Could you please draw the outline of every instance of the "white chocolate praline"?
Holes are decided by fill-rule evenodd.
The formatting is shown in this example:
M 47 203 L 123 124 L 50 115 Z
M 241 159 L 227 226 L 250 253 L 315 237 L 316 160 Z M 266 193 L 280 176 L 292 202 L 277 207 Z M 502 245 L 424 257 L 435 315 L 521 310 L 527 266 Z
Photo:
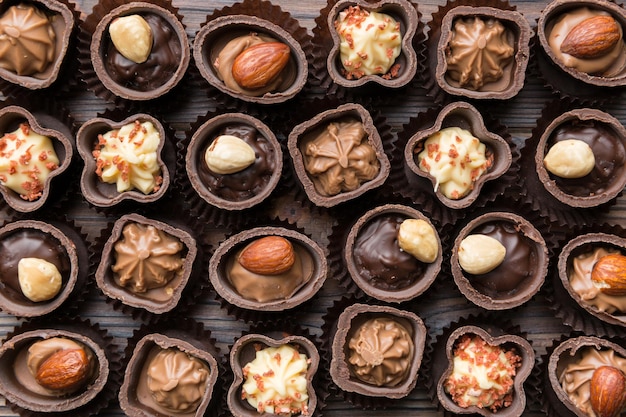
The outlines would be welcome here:
M 245 381 L 242 387 L 242 399 L 246 399 L 251 406 L 261 413 L 284 415 L 303 414 L 308 410 L 307 372 L 310 361 L 305 354 L 299 353 L 292 345 L 284 344 L 278 347 L 267 347 L 257 351 L 254 359 L 243 367 L 243 373 Z
M 45 260 L 37 258 L 22 258 L 18 263 L 18 281 L 23 294 L 30 300 L 34 302 L 40 302 L 49 300 L 55 297 L 59 292 L 62 286 L 62 276 L 55 265 Z
M 339 13 L 334 25 L 340 38 L 340 59 L 348 79 L 359 78 L 365 75 L 393 75 L 390 71 L 394 65 L 396 58 L 400 55 L 402 37 L 400 29 L 400 23 L 387 14 L 365 10 L 357 6 L 350 6 Z
M 6 187 L 20 194 L 21 198 L 28 201 L 34 201 L 40 198 L 43 192 L 45 182 L 52 171 L 58 168 L 59 160 L 54 150 L 52 142 L 48 137 L 40 135 L 31 130 L 27 123 L 22 123 L 16 131 L 5 134 L 0 140 L 0 183 Z
M 119 129 L 110 131 L 98 136 L 98 142 L 93 152 L 97 165 L 96 174 L 106 183 L 115 184 L 119 193 L 136 189 L 147 195 L 158 190 L 162 182 L 161 171 L 159 166 L 157 153 L 161 138 L 159 132 L 150 121 L 142 122 L 136 121 L 126 125 Z
M 436 179 L 435 192 L 439 189 L 444 196 L 451 199 L 460 199 L 467 195 L 473 188 L 479 177 L 490 168 L 494 161 L 487 156 L 486 145 L 468 131 L 457 127 L 449 127 L 441 130 L 432 135 L 425 141 L 423 150 L 418 155 L 418 165 L 420 169 L 427 172 Z
M 439 252 L 437 236 L 436 230 L 427 222 L 421 219 L 406 219 L 400 225 L 398 232 L 398 244 L 402 250 L 412 255 L 417 259 L 426 263 L 431 263 L 435 261 Z
M 458 254 L 459 263 L 462 269 L 467 273 L 476 275 L 485 274 L 491 271 L 501 264 L 504 260 L 506 255 L 506 248 L 501 242 L 494 238 L 486 235 L 478 234 L 474 234 L 464 238 L 459 245 Z
M 581 178 L 589 174 L 595 166 L 595 157 L 591 148 L 587 143 L 581 140 L 573 139 L 568 139 L 556 143 L 550 148 L 543 161 L 546 169 L 551 173 L 562 178 Z
M 232 174 L 242 171 L 255 162 L 256 156 L 255 152 L 250 145 L 243 140 L 235 136 L 229 135 L 221 135 L 213 140 L 205 153 L 205 162 L 210 170 L 217 174 Z

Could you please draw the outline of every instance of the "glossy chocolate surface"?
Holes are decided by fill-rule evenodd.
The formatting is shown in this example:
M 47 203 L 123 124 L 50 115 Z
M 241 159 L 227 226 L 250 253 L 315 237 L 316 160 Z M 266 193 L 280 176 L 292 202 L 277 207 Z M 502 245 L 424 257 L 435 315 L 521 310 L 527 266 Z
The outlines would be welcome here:
M 242 171 L 231 174 L 217 174 L 211 171 L 203 160 L 207 148 L 211 145 L 212 141 L 208 141 L 202 150 L 197 155 L 198 174 L 200 179 L 212 193 L 223 199 L 231 201 L 241 201 L 249 199 L 257 195 L 266 189 L 276 168 L 276 159 L 274 155 L 276 151 L 272 143 L 253 126 L 242 124 L 232 124 L 220 129 L 215 136 L 230 135 L 243 139 L 254 150 L 256 157 L 254 163 Z
M 362 228 L 357 237 L 353 248 L 355 261 L 361 276 L 375 287 L 388 291 L 403 289 L 411 284 L 422 276 L 424 268 L 424 264 L 408 253 L 401 250 L 397 242 L 397 234 L 401 224 L 407 217 L 400 215 L 389 214 L 375 218 Z

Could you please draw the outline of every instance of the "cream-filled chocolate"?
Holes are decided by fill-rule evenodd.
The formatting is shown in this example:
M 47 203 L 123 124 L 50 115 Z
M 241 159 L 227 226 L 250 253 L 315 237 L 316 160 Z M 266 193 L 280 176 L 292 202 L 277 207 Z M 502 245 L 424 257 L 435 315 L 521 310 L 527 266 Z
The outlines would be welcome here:
M 550 27 L 546 29 L 548 44 L 556 58 L 565 66 L 583 73 L 605 77 L 612 77 L 622 72 L 626 64 L 626 47 L 623 40 L 623 30 L 620 24 L 607 12 L 586 7 L 578 7 L 561 14 L 549 23 Z M 580 45 L 572 46 L 574 37 L 579 43 L 581 37 L 587 35 L 591 28 L 600 24 L 604 27 L 610 27 L 611 31 L 606 31 L 607 36 L 610 33 L 615 34 L 611 38 L 605 37 L 606 44 L 595 41 L 593 51 L 581 50 Z
M 587 415 L 593 417 L 597 416 L 596 412 L 593 410 L 591 398 L 591 381 L 595 371 L 599 368 L 605 366 L 613 367 L 626 374 L 626 359 L 610 348 L 604 349 L 599 349 L 594 346 L 584 348 L 577 352 L 575 357 L 568 361 L 567 365 L 561 368 L 558 377 L 559 382 L 572 403 L 581 411 Z
M 402 223 L 406 218 L 400 215 L 387 214 L 379 216 L 373 219 L 361 229 L 356 239 L 353 249 L 353 256 L 360 275 L 372 285 L 383 290 L 398 290 L 408 287 L 422 276 L 425 265 L 409 253 L 402 250 L 398 243 L 398 232 Z
M 5 295 L 14 299 L 19 302 L 32 302 L 25 296 L 19 281 L 19 262 L 25 258 L 32 258 L 44 260 L 55 266 L 61 275 L 63 285 L 69 278 L 71 268 L 69 256 L 59 241 L 49 234 L 32 229 L 22 229 L 13 232 L 0 240 L 0 286 Z
M 313 138 L 302 145 L 302 152 L 304 159 L 304 167 L 314 185 L 317 192 L 325 196 L 331 196 L 358 189 L 362 184 L 377 177 L 380 171 L 380 164 L 375 149 L 367 141 L 367 134 L 362 123 L 356 119 L 347 118 L 326 124 Z
M 152 299 L 169 299 L 174 293 L 175 287 L 180 284 L 180 279 L 183 273 L 184 253 L 183 254 L 184 245 L 179 239 L 154 226 L 132 222 L 125 225 L 122 231 L 122 237 L 114 246 L 115 263 L 111 266 L 116 283 L 134 293 Z
M 360 325 L 348 342 L 349 355 L 348 360 L 352 374 L 361 381 L 377 386 L 393 387 L 402 383 L 408 378 L 415 351 L 415 347 L 413 341 L 412 330 L 393 318 L 378 317 L 371 319 Z
M 557 143 L 573 139 L 581 141 L 587 144 L 593 153 L 595 162 L 594 166 L 588 174 L 578 178 L 563 178 L 555 175 L 551 175 L 558 188 L 569 195 L 585 197 L 603 193 L 617 180 L 624 174 L 626 159 L 626 150 L 621 138 L 616 131 L 606 124 L 596 120 L 587 120 L 573 119 L 557 127 L 548 138 L 547 145 L 548 149 Z
M 600 311 L 606 312 L 623 321 L 626 321 L 626 316 L 619 313 L 626 313 L 626 296 L 612 295 L 603 292 L 599 286 L 595 286 L 591 278 L 593 269 L 597 262 L 605 256 L 612 254 L 621 253 L 618 249 L 607 246 L 605 247 L 599 246 L 573 257 L 570 261 L 570 266 L 568 269 L 568 277 L 571 288 L 581 299 L 583 303 L 596 307 Z
M 334 23 L 334 27 L 340 38 L 340 58 L 343 69 L 342 74 L 348 79 L 357 79 L 367 75 L 380 75 L 389 79 L 396 77 L 399 71 L 399 64 L 394 65 L 396 58 L 400 55 L 402 44 L 402 36 L 399 23 L 392 17 L 384 13 L 366 10 L 357 5 L 348 7 L 340 12 Z
M 153 401 L 167 412 L 175 415 L 195 412 L 206 394 L 210 371 L 206 363 L 176 348 L 170 348 L 164 349 L 155 345 L 148 354 L 140 380 L 140 384 L 145 384 Z M 153 403 L 146 401 L 145 405 L 154 407 Z
M 144 62 L 138 63 L 127 58 L 118 51 L 114 43 L 108 40 L 108 44 L 103 62 L 108 75 L 117 83 L 124 87 L 138 91 L 146 92 L 159 88 L 168 82 L 175 74 L 179 68 L 183 53 L 180 40 L 176 32 L 164 17 L 155 13 L 146 13 L 141 15 L 150 27 L 153 38 L 149 55 Z
M 44 12 L 31 4 L 22 3 L 9 7 L 0 17 L 0 67 L 13 72 L 20 76 L 35 76 L 45 72 L 57 57 L 55 31 L 51 22 Z
M 233 124 L 220 129 L 216 136 L 229 135 L 242 139 L 245 143 L 251 147 L 254 154 L 254 159 L 251 165 L 237 172 L 225 174 L 216 173 L 209 168 L 204 160 L 206 152 L 212 145 L 214 141 L 209 141 L 196 158 L 203 160 L 198 162 L 198 174 L 200 179 L 210 190 L 214 194 L 223 199 L 231 201 L 242 201 L 253 197 L 266 189 L 276 169 L 275 149 L 271 142 L 253 126 L 242 124 Z
M 450 40 L 445 50 L 447 65 L 446 77 L 461 87 L 479 91 L 485 88 L 492 90 L 503 90 L 509 86 L 511 73 L 514 69 L 512 64 L 514 60 L 515 50 L 515 34 L 499 20 L 493 17 L 471 16 L 459 17 L 454 21 Z

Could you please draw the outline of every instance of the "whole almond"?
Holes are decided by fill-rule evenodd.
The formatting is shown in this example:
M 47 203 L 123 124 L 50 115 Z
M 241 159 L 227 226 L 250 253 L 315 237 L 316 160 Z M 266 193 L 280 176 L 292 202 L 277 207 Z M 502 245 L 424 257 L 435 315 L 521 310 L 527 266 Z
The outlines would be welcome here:
M 40 366 L 35 377 L 37 382 L 45 388 L 55 391 L 72 391 L 78 389 L 85 383 L 90 371 L 90 364 L 86 352 L 82 349 L 64 349 L 56 352 L 47 358 Z
M 238 262 L 247 270 L 254 273 L 264 275 L 276 275 L 281 274 L 289 270 L 293 265 L 295 261 L 295 254 L 292 243 L 285 238 L 278 236 L 268 236 L 258 239 L 246 246 L 239 255 Z
M 604 294 L 616 296 L 622 296 L 626 295 L 626 256 L 619 254 L 610 254 L 600 258 L 593 267 L 591 274 L 591 279 L 594 285 L 600 289 Z
M 622 410 L 626 404 L 626 377 L 622 371 L 612 366 L 601 366 L 594 371 L 590 383 L 590 403 L 597 417 L 616 417 L 620 415 Z
M 235 58 L 232 69 L 232 75 L 236 82 L 242 87 L 248 89 L 256 89 L 264 87 L 276 79 L 288 63 L 290 55 L 290 49 L 288 45 L 280 42 L 264 42 L 246 49 Z
M 603 56 L 610 52 L 620 40 L 622 36 L 621 28 L 618 23 L 613 17 L 605 15 L 599 15 L 587 19 L 574 26 L 562 43 L 560 48 L 561 52 L 568 54 L 580 59 L 591 59 Z

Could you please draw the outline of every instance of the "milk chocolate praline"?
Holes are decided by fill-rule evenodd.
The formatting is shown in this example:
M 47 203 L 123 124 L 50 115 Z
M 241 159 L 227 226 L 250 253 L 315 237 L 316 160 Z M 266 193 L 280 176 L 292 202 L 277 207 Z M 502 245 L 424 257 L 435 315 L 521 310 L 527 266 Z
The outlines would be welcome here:
M 393 204 L 389 204 L 372 209 L 363 215 L 353 224 L 348 233 L 343 251 L 343 258 L 351 277 L 361 290 L 370 296 L 383 301 L 400 303 L 414 298 L 425 292 L 435 280 L 441 269 L 443 254 L 441 240 L 430 220 L 419 211 L 408 206 Z M 407 219 L 414 219 L 423 220 L 435 230 L 437 242 L 437 252 L 435 260 L 430 263 L 420 261 L 412 255 L 401 250 L 397 242 L 397 231 L 402 221 Z M 372 240 L 367 243 L 381 253 L 374 254 L 371 263 L 382 274 L 392 276 L 390 280 L 378 275 L 376 271 L 363 272 L 364 266 L 359 266 L 355 252 L 358 248 L 364 230 L 379 222 L 392 222 L 372 234 Z
M 334 4 L 328 13 L 327 18 L 328 29 L 332 38 L 333 44 L 332 48 L 327 56 L 326 66 L 332 80 L 337 84 L 344 87 L 351 88 L 362 86 L 368 83 L 378 84 L 386 88 L 399 88 L 409 84 L 416 74 L 418 65 L 416 53 L 413 44 L 419 24 L 419 18 L 417 7 L 405 0 L 383 0 L 373 3 L 360 0 L 340 0 Z M 402 37 L 400 55 L 394 60 L 393 65 L 398 65 L 397 74 L 378 74 L 366 75 L 356 78 L 349 78 L 344 75 L 340 55 L 340 37 L 334 25 L 340 14 L 348 8 L 355 6 L 370 12 L 384 13 L 400 24 L 400 32 Z
M 307 57 L 302 46 L 296 38 L 282 27 L 261 17 L 244 14 L 234 14 L 217 17 L 207 22 L 196 35 L 193 47 L 193 53 L 196 64 L 202 76 L 214 87 L 226 94 L 243 101 L 262 104 L 274 104 L 284 102 L 296 96 L 305 86 L 308 74 L 308 66 Z M 258 95 L 254 95 L 244 90 L 238 91 L 225 85 L 224 81 L 220 79 L 215 65 L 215 61 L 221 51 L 228 42 L 241 36 L 249 35 L 252 33 L 271 38 L 288 46 L 290 50 L 289 59 L 286 66 L 281 72 L 282 80 L 274 90 Z
M 334 109 L 326 110 L 307 121 L 295 126 L 289 135 L 288 146 L 296 174 L 308 197 L 314 204 L 324 207 L 332 207 L 360 196 L 382 185 L 388 177 L 390 170 L 389 160 L 384 151 L 380 135 L 369 112 L 362 106 L 358 104 L 344 104 Z M 348 191 L 342 191 L 333 195 L 327 195 L 318 190 L 313 178 L 306 170 L 304 157 L 306 145 L 326 130 L 331 123 L 342 122 L 352 120 L 362 123 L 365 135 L 361 143 L 369 145 L 374 151 L 380 167 L 377 174 L 370 180 L 364 181 L 355 189 Z M 342 164 L 337 155 L 337 164 Z M 351 145 L 347 149 L 352 150 Z
M 105 208 L 120 204 L 126 200 L 142 203 L 150 203 L 161 199 L 167 191 L 170 184 L 170 164 L 167 159 L 170 153 L 162 151 L 170 145 L 164 125 L 155 118 L 147 114 L 138 113 L 127 117 L 120 121 L 111 120 L 105 116 L 93 118 L 84 123 L 78 131 L 76 138 L 78 151 L 84 163 L 80 184 L 84 198 L 90 203 L 98 207 Z M 97 162 L 92 153 L 99 140 L 98 136 L 136 122 L 151 122 L 160 136 L 160 142 L 157 149 L 157 163 L 160 169 L 161 182 L 157 190 L 146 195 L 137 189 L 133 189 L 122 192 L 117 192 L 116 185 L 103 182 L 96 173 L 97 168 Z
M 289 335 L 279 339 L 275 339 L 263 334 L 251 333 L 236 340 L 230 351 L 229 360 L 234 377 L 227 394 L 227 402 L 230 413 L 235 417 L 257 417 L 260 413 L 250 405 L 242 396 L 242 385 L 245 380 L 242 369 L 255 358 L 257 350 L 269 347 L 276 348 L 287 344 L 297 349 L 300 354 L 304 354 L 310 361 L 306 373 L 306 389 L 309 396 L 306 412 L 298 414 L 304 417 L 314 415 L 318 406 L 318 399 L 313 383 L 320 361 L 320 355 L 315 345 L 307 337 L 296 335 Z
M 18 17 L 15 22 L 8 20 L 12 23 L 32 23 L 30 29 L 41 27 L 40 24 L 47 19 L 54 36 L 53 40 L 48 34 L 40 38 L 36 37 L 28 47 L 30 52 L 34 57 L 36 48 L 32 48 L 32 43 L 40 42 L 41 48 L 41 53 L 45 54 L 52 48 L 54 52 L 49 62 L 41 66 L 37 65 L 33 69 L 21 74 L 12 69 L 0 67 L 0 77 L 13 84 L 32 90 L 47 88 L 57 80 L 70 45 L 70 40 L 75 24 L 75 15 L 68 5 L 62 1 L 50 0 L 38 0 L 33 2 L 23 3 L 34 8 L 40 12 L 42 20 L 36 22 Z M 10 9 L 20 2 L 5 2 L 0 9 L 0 16 Z M 13 55 L 5 51 L 10 56 L 7 60 L 12 61 L 17 54 L 20 58 L 22 54 L 17 53 Z M 21 46 L 19 41 L 11 48 L 17 48 Z M 27 52 L 24 60 L 29 60 Z M 26 63 L 22 66 L 26 68 L 30 65 Z M 25 28 L 24 32 L 28 33 L 29 28 Z M 10 42 L 14 39 L 8 39 L 4 42 Z
M 138 101 L 146 101 L 160 97 L 172 90 L 183 78 L 190 61 L 190 47 L 186 32 L 180 17 L 167 1 L 156 4 L 142 2 L 120 3 L 113 1 L 107 4 L 112 10 L 101 9 L 98 13 L 105 12 L 103 16 L 95 16 L 87 19 L 85 26 L 94 25 L 86 30 L 93 30 L 90 46 L 90 55 L 95 73 L 102 84 L 112 94 L 123 99 Z M 153 37 L 152 49 L 146 62 L 137 64 L 122 56 L 114 47 L 109 34 L 109 26 L 116 18 L 131 15 L 140 15 L 146 20 L 152 31 Z
M 334 383 L 343 390 L 371 397 L 402 398 L 408 395 L 416 385 L 420 366 L 427 337 L 427 330 L 421 318 L 413 313 L 386 306 L 379 306 L 360 304 L 353 304 L 344 310 L 333 327 L 335 331 L 332 337 L 332 356 L 330 368 L 330 373 Z M 400 324 L 407 331 L 411 338 L 413 346 L 410 355 L 406 358 L 407 374 L 400 382 L 392 386 L 378 386 L 364 381 L 356 377 L 348 358 L 351 356 L 349 345 L 350 340 L 357 334 L 361 326 L 370 320 L 375 318 L 388 319 Z M 375 346 L 381 349 L 391 349 L 390 345 L 379 339 L 380 345 Z M 384 368 L 388 371 L 398 372 L 393 366 Z M 401 360 L 392 354 L 388 357 L 392 360 Z M 385 357 L 384 352 L 380 352 Z
M 565 112 L 553 120 L 543 132 L 536 147 L 535 160 L 536 171 L 540 182 L 553 197 L 562 203 L 575 208 L 586 208 L 595 207 L 608 202 L 619 195 L 626 184 L 626 169 L 623 165 L 626 161 L 626 128 L 614 117 L 597 109 L 583 108 Z M 567 139 L 574 139 L 581 140 L 590 146 L 595 158 L 595 164 L 593 170 L 583 177 L 574 179 L 565 179 L 548 172 L 544 163 L 544 159 L 548 151 L 555 143 Z
M 277 185 L 281 177 L 283 160 L 281 147 L 275 135 L 269 127 L 256 118 L 240 113 L 228 113 L 213 117 L 201 125 L 194 133 L 188 146 L 185 161 L 187 175 L 193 187 L 200 197 L 210 204 L 223 209 L 238 210 L 249 208 L 262 202 L 269 196 Z M 218 174 L 211 172 L 205 161 L 205 151 L 219 135 L 233 135 L 242 139 L 252 147 L 255 152 L 256 158 L 252 165 L 241 171 L 230 174 Z
M 441 203 L 450 208 L 455 209 L 467 208 L 475 202 L 486 182 L 495 180 L 504 175 L 511 166 L 512 162 L 512 153 L 508 143 L 500 136 L 488 130 L 481 115 L 475 107 L 466 102 L 454 102 L 444 107 L 438 115 L 432 127 L 416 132 L 408 141 L 404 150 L 404 156 L 409 183 L 423 188 L 427 185 L 420 181 L 416 185 L 415 180 L 419 178 L 426 179 L 429 187 L 434 190 L 438 180 L 429 173 L 418 166 L 418 154 L 424 147 L 423 143 L 434 134 L 445 128 L 458 127 L 467 131 L 480 140 L 486 146 L 486 155 L 493 155 L 493 163 L 485 172 L 476 179 L 469 193 L 462 197 L 457 199 L 447 197 L 438 188 L 434 193 Z
M 459 289 L 471 302 L 489 310 L 498 310 L 509 309 L 524 304 L 537 293 L 543 284 L 547 273 L 549 259 L 547 246 L 540 232 L 528 221 L 517 214 L 506 212 L 489 212 L 469 221 L 458 234 L 455 240 L 450 262 L 454 279 Z M 475 234 L 486 235 L 499 241 L 506 249 L 506 254 L 503 261 L 495 269 L 483 274 L 471 274 L 465 271 L 459 261 L 459 248 L 463 240 L 468 236 Z
M 322 286 L 327 276 L 327 263 L 326 256 L 323 250 L 315 241 L 296 231 L 278 227 L 269 226 L 265 227 L 259 227 L 238 233 L 221 243 L 211 258 L 209 265 L 209 278 L 214 288 L 220 296 L 228 302 L 240 308 L 265 312 L 275 312 L 287 310 L 295 307 L 312 298 Z M 262 297 L 269 296 L 268 301 L 260 301 L 250 298 L 246 298 L 238 292 L 229 278 L 230 270 L 234 264 L 238 264 L 237 257 L 239 252 L 247 245 L 259 239 L 268 236 L 277 236 L 287 239 L 292 245 L 302 265 L 302 273 L 306 273 L 305 281 L 294 287 L 292 294 L 277 298 L 272 297 L 270 293 L 265 294 L 265 290 L 270 291 L 263 283 L 263 275 L 254 278 L 249 281 L 251 292 L 258 288 Z M 277 277 L 270 274 L 270 278 Z
M 177 306 L 185 289 L 189 282 L 198 252 L 197 245 L 195 239 L 189 232 L 171 225 L 136 214 L 129 214 L 123 216 L 115 222 L 113 229 L 102 251 L 102 258 L 95 275 L 97 284 L 104 294 L 127 305 L 157 314 L 169 312 Z M 177 252 L 170 255 L 178 260 L 178 269 L 168 271 L 171 275 L 170 279 L 161 285 L 157 284 L 151 285 L 149 281 L 151 274 L 146 274 L 145 287 L 135 291 L 134 288 L 142 287 L 141 283 L 133 280 L 120 284 L 117 277 L 125 271 L 124 265 L 130 268 L 134 264 L 126 265 L 131 259 L 122 261 L 120 257 L 133 247 L 137 248 L 136 262 L 141 263 L 144 259 L 149 260 L 150 255 L 167 257 L 172 251 L 172 243 L 165 243 L 165 237 L 170 242 L 176 242 Z M 167 250 L 156 247 L 151 249 L 144 246 L 150 242 L 166 245 Z M 150 232 L 149 228 L 153 228 L 160 236 L 156 235 L 148 240 L 150 235 L 144 237 L 144 234 Z M 126 232 L 127 226 L 138 226 L 138 230 Z M 154 265 L 165 268 L 166 259 L 162 263 L 157 260 Z M 116 249 L 116 245 L 122 242 L 126 242 L 120 250 Z M 119 265 L 118 272 L 113 271 L 113 265 Z M 141 273 L 142 269 L 141 265 L 136 265 L 137 270 Z
M 593 10 L 606 12 L 615 19 L 622 28 L 626 27 L 626 11 L 618 5 L 612 2 L 604 0 L 586 0 L 574 3 L 566 0 L 555 0 L 546 6 L 540 14 L 537 24 L 537 33 L 543 56 L 537 57 L 543 59 L 547 56 L 549 63 L 541 68 L 544 78 L 558 90 L 565 94 L 575 97 L 582 95 L 596 96 L 592 99 L 597 100 L 597 96 L 602 94 L 597 87 L 620 87 L 626 85 L 626 48 L 623 43 L 623 36 L 620 40 L 622 51 L 619 59 L 622 64 L 614 73 L 606 76 L 589 74 L 567 66 L 558 58 L 548 43 L 556 21 L 569 12 L 586 7 Z M 589 86 L 596 87 L 595 93 Z

